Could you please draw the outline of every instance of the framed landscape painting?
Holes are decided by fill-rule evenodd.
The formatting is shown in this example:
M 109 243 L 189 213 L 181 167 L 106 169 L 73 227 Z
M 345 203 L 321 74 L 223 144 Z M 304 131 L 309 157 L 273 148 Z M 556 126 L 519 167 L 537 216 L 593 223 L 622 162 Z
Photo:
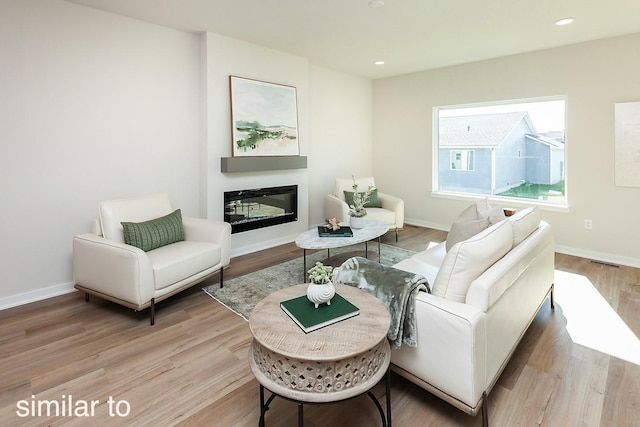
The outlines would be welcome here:
M 265 156 L 299 156 L 297 107 L 297 93 L 295 87 L 271 83 L 234 76 L 230 76 L 231 113 L 232 129 L 232 157 Z

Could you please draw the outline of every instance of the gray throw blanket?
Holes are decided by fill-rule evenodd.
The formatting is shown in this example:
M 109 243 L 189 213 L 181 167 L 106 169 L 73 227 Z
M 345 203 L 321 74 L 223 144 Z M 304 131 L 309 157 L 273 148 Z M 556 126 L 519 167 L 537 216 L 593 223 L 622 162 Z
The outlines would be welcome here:
M 340 283 L 360 288 L 375 296 L 385 304 L 391 314 L 391 322 L 388 334 L 388 338 L 392 348 L 397 349 L 404 343 L 412 347 L 417 347 L 415 300 L 418 291 L 429 291 L 428 282 L 423 276 L 386 266 L 362 257 L 353 257 L 344 262 L 336 271 L 333 279 L 335 283 Z

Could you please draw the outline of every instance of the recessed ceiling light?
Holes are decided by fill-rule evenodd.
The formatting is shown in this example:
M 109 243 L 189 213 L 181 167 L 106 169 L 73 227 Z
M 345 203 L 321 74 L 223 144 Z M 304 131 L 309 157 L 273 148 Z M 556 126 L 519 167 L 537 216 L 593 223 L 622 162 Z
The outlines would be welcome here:
M 574 22 L 575 20 L 575 18 L 571 17 L 566 17 L 568 18 L 563 18 L 558 20 L 554 22 L 555 25 L 560 26 L 568 25 Z
M 369 7 L 374 8 L 379 8 L 384 6 L 384 1 L 380 0 L 370 0 L 368 3 Z
M 385 61 L 379 60 L 378 60 L 374 62 L 374 65 L 384 65 L 385 63 Z

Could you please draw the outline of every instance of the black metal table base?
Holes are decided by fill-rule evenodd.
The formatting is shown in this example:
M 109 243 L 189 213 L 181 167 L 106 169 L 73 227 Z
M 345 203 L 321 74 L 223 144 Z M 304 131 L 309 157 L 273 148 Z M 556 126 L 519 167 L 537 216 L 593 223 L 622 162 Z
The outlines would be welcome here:
M 307 260 L 306 262 L 307 254 L 307 249 L 303 249 L 303 281 L 307 281 Z M 377 237 L 378 249 L 378 261 L 381 262 L 381 236 Z M 365 241 L 365 258 L 368 258 L 368 242 L 370 241 Z M 330 247 L 327 250 L 327 258 L 330 258 Z M 373 240 L 375 239 L 370 239 Z
M 386 415 L 379 401 L 370 390 L 358 395 L 343 400 L 349 400 L 361 396 L 365 394 L 369 396 L 376 406 L 380 414 L 383 427 L 392 427 L 391 418 L 391 405 L 390 390 L 391 386 L 390 379 L 390 369 L 386 369 L 385 378 L 386 414 Z M 264 391 L 266 387 L 260 384 L 260 417 L 258 427 L 265 427 L 265 415 L 268 410 L 271 403 L 277 396 L 287 400 L 297 403 L 298 411 L 298 427 L 304 427 L 304 417 L 303 408 L 304 402 L 286 397 L 278 395 L 267 389 L 271 394 L 265 403 L 265 395 Z M 338 400 L 338 401 L 322 403 L 312 403 L 315 404 L 322 404 L 335 403 L 342 400 Z

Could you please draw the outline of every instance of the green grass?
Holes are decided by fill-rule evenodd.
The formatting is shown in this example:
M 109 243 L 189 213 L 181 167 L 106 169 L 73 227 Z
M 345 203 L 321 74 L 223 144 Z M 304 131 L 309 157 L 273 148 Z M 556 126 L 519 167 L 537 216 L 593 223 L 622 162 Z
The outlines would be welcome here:
M 543 200 L 547 200 L 559 197 L 560 196 L 564 197 L 565 184 L 563 180 L 558 183 L 550 185 L 540 184 L 524 183 L 505 192 L 498 194 L 501 196 L 524 198 L 533 199 L 539 199 L 541 195 Z

